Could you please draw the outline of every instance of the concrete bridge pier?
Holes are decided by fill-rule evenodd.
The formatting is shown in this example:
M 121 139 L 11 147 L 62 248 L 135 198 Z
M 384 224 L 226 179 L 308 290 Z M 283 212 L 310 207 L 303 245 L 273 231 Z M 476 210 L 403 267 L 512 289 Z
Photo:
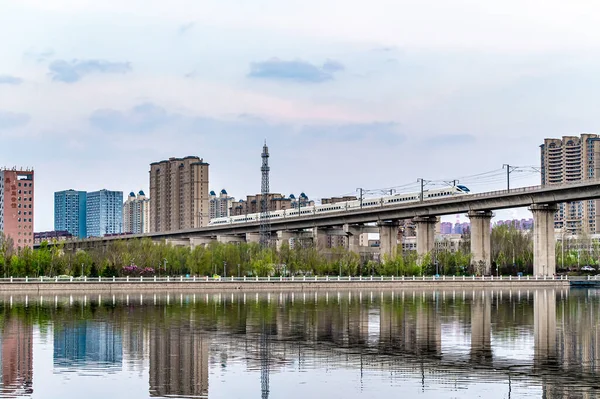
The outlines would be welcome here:
M 289 246 L 290 242 L 290 239 L 295 238 L 296 234 L 294 232 L 288 231 L 277 231 L 276 234 L 276 247 L 278 251 L 281 250 L 282 247 L 286 242 Z
M 260 233 L 246 233 L 246 242 L 249 243 L 256 243 L 256 244 L 260 243 Z
M 328 240 L 327 233 L 325 229 L 321 229 L 317 227 L 312 228 L 312 233 L 313 243 L 314 247 L 320 250 L 324 249 L 328 247 Z
M 554 223 L 554 216 L 557 210 L 557 204 L 533 204 L 529 208 L 533 214 L 533 218 L 534 224 L 533 229 L 534 263 L 533 271 L 534 275 L 553 276 L 556 272 L 555 246 Z
M 394 221 L 378 222 L 379 231 L 380 239 L 380 259 L 384 260 L 387 258 L 392 259 L 396 257 L 397 253 L 398 240 L 397 239 L 398 235 L 399 221 L 395 220 Z
M 438 220 L 436 216 L 418 216 L 413 219 L 413 223 L 416 225 L 417 245 L 418 262 L 420 264 L 425 256 L 433 251 L 435 247 L 435 226 Z
M 209 237 L 190 237 L 189 240 L 189 246 L 193 249 L 197 246 L 205 246 L 216 240 L 215 238 Z
M 361 233 L 360 226 L 351 226 L 348 224 L 343 224 L 343 231 L 346 233 L 348 250 L 355 253 L 360 253 L 360 235 Z
M 471 260 L 471 264 L 474 268 L 477 275 L 489 275 L 491 272 L 491 229 L 490 231 L 491 220 L 494 215 L 492 211 L 469 211 L 468 216 L 470 220 L 471 230 L 471 252 L 472 256 Z

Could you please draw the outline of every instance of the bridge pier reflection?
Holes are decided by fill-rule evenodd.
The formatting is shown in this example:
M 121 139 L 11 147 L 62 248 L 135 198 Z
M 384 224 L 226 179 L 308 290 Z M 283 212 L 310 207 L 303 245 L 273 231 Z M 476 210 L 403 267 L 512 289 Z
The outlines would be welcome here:
M 470 353 L 471 361 L 477 363 L 491 363 L 493 359 L 493 355 L 491 345 L 491 294 L 488 290 L 475 293 L 471 305 L 471 351 Z
M 534 361 L 536 365 L 541 366 L 549 364 L 556 364 L 557 344 L 556 295 L 556 289 L 539 289 L 534 291 Z

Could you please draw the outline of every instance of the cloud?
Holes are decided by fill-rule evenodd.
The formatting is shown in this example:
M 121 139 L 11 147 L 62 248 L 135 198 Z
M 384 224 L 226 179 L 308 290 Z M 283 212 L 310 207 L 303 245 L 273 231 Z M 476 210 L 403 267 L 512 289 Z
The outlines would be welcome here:
M 27 59 L 33 60 L 38 63 L 44 63 L 50 60 L 55 54 L 54 50 L 50 49 L 39 51 L 35 49 L 30 49 L 23 54 L 24 58 Z
M 471 144 L 477 142 L 476 137 L 470 134 L 449 134 L 445 135 L 438 135 L 430 136 L 423 138 L 421 142 L 425 145 L 429 147 L 446 147 L 451 146 L 466 145 Z
M 321 67 L 312 64 L 301 60 L 289 61 L 285 61 L 274 58 L 267 61 L 252 63 L 250 71 L 247 76 L 253 78 L 300 82 L 307 83 L 320 83 L 334 79 L 334 73 L 343 70 L 344 66 L 340 63 L 335 61 L 329 60 Z
M 327 60 L 324 64 L 322 69 L 325 71 L 332 73 L 344 70 L 345 68 L 343 64 L 337 61 L 333 60 Z
M 181 25 L 178 30 L 179 34 L 182 35 L 193 29 L 196 23 L 194 22 L 189 22 L 189 23 Z
M 320 139 L 336 141 L 353 142 L 368 140 L 380 142 L 384 144 L 394 145 L 404 140 L 405 136 L 399 132 L 399 124 L 395 122 L 372 122 L 370 123 L 359 123 L 332 125 L 305 125 L 302 129 L 302 134 L 312 139 Z
M 116 73 L 123 74 L 131 71 L 131 66 L 129 62 L 111 62 L 103 60 L 74 60 L 70 61 L 62 60 L 54 60 L 49 66 L 49 74 L 53 80 L 68 83 L 73 83 L 79 81 L 86 75 L 93 73 Z
M 90 124 L 94 127 L 106 132 L 148 132 L 175 122 L 180 119 L 180 115 L 170 113 L 164 108 L 151 103 L 144 103 L 133 107 L 130 111 L 123 112 L 111 109 L 100 109 L 93 112 L 89 119 Z
M 24 113 L 20 113 L 6 112 L 0 110 L 0 129 L 5 129 L 14 128 L 26 125 L 31 119 L 30 115 Z
M 23 81 L 22 79 L 14 76 L 8 75 L 0 75 L 0 86 L 1 84 L 14 85 L 18 85 L 22 83 Z

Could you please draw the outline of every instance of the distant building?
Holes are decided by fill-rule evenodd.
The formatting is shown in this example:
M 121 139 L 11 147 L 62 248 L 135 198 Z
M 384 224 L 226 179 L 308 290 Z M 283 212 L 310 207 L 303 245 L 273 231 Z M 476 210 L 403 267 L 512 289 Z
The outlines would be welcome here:
M 73 237 L 83 238 L 87 237 L 86 222 L 86 207 L 87 193 L 84 191 L 76 191 L 72 189 L 54 193 L 54 231 L 68 231 Z
M 450 222 L 441 222 L 440 225 L 440 234 L 452 234 L 453 228 L 453 224 Z
M 469 234 L 470 232 L 470 224 L 471 223 L 467 222 L 460 223 L 456 222 L 453 228 L 452 234 Z
M 167 232 L 206 226 L 209 221 L 209 165 L 200 158 L 192 156 L 182 158 L 174 158 L 150 164 L 150 210 L 151 232 Z
M 64 241 L 72 239 L 73 235 L 69 232 L 65 230 L 63 231 L 58 231 L 54 231 L 40 232 L 34 232 L 34 244 L 39 244 L 45 241 L 49 242 L 60 241 Z
M 303 192 L 297 199 L 292 195 L 288 197 L 278 193 L 271 193 L 267 195 L 267 207 L 269 211 L 275 211 L 298 208 L 298 203 L 301 207 L 314 205 L 314 201 L 310 200 Z M 247 199 L 234 203 L 230 210 L 230 216 L 236 216 L 261 212 L 261 194 L 251 196 L 247 196 Z
M 600 177 L 600 137 L 595 134 L 581 134 L 581 136 L 564 136 L 560 139 L 556 138 L 546 138 L 540 147 L 541 153 L 541 185 L 553 185 L 571 183 Z M 555 215 L 555 228 L 564 229 L 567 234 L 578 234 L 582 232 L 593 234 L 600 232 L 600 214 L 597 210 L 600 200 L 589 200 L 564 203 L 559 204 L 559 208 Z
M 529 219 L 525 219 L 501 220 L 496 222 L 494 226 L 509 226 L 513 227 L 518 230 L 524 231 L 525 230 L 529 230 L 533 229 L 533 220 L 534 219 L 530 218 Z
M 33 246 L 34 196 L 34 170 L 1 169 L 0 172 L 0 230 L 4 235 L 12 240 L 14 247 L 18 249 Z
M 144 191 L 138 191 L 137 197 L 132 191 L 123 205 L 123 233 L 141 234 L 150 232 L 150 199 L 146 197 Z
M 87 237 L 101 237 L 108 234 L 121 234 L 123 231 L 123 218 L 122 214 L 123 208 L 123 191 L 111 191 L 104 189 L 99 191 L 87 193 L 86 214 Z
M 210 191 L 209 196 L 209 215 L 211 219 L 230 216 L 230 209 L 235 201 L 233 197 L 229 196 L 226 190 L 222 189 L 218 197 L 214 191 Z

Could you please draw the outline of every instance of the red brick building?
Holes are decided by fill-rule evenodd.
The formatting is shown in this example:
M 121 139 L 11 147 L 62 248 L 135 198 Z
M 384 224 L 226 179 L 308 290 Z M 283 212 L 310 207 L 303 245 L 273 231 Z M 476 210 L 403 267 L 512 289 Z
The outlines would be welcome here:
M 26 247 L 33 247 L 34 239 L 33 231 L 34 211 L 34 174 L 33 170 L 4 169 L 0 171 L 0 232 L 4 233 L 4 237 L 9 237 L 12 241 L 15 249 L 20 249 Z

